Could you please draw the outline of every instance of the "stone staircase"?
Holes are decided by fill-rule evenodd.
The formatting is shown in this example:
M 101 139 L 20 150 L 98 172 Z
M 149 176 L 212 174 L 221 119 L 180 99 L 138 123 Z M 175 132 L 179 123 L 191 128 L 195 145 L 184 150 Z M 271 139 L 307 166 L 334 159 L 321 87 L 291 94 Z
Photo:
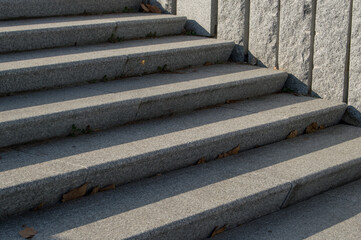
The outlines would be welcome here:
M 227 62 L 234 46 L 233 42 L 182 34 L 186 18 L 179 16 L 138 13 L 141 0 L 80 0 L 75 2 L 68 0 L 0 0 L 0 118 L 0 239 L 19 239 L 23 224 L 38 231 L 33 239 L 201 239 L 209 237 L 215 229 L 219 232 L 260 217 L 361 177 L 361 128 L 339 124 L 347 105 L 281 92 L 288 75 L 284 72 Z M 313 132 L 312 123 L 322 127 L 317 132 L 290 139 L 290 133 Z M 63 202 L 69 192 L 80 199 Z

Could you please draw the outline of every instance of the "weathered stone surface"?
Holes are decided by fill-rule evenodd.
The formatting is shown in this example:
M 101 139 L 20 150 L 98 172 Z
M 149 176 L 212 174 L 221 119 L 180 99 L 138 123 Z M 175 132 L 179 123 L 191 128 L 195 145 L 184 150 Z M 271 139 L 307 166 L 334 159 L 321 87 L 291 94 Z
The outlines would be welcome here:
M 286 83 L 286 87 L 302 94 L 308 94 L 308 81 L 310 68 L 311 40 L 312 12 L 312 0 L 297 0 L 295 1 L 282 1 L 282 5 L 280 11 L 280 31 L 279 54 L 279 68 L 289 73 L 289 77 Z
M 38 18 L 22 20 L 4 21 L 0 21 L 0 53 L 31 50 L 69 46 L 77 46 L 109 42 L 115 42 L 122 40 L 140 38 L 144 38 L 150 34 L 155 32 L 157 37 L 163 36 L 180 34 L 183 30 L 187 18 L 179 16 L 174 16 L 167 14 L 122 13 L 120 14 L 88 15 L 89 16 L 69 16 L 53 18 Z
M 248 223 L 219 235 L 211 240 L 237 240 L 241 239 L 254 240 L 266 239 L 269 240 L 290 239 L 335 240 L 343 239 L 354 240 L 358 240 L 361 235 L 360 220 L 361 222 L 361 205 L 359 204 L 361 193 L 361 180 L 355 182 L 327 192 L 296 205 L 292 206 L 288 208 L 258 219 L 255 221 Z
M 186 16 L 188 20 L 185 26 L 186 30 L 194 31 L 197 35 L 210 36 L 214 36 L 216 32 L 217 16 L 217 12 L 218 0 L 196 0 L 198 1 L 190 0 L 181 0 L 177 2 L 177 15 Z
M 176 5 L 177 1 L 175 0 L 149 0 L 149 3 L 153 5 L 158 6 L 161 10 L 162 8 L 163 13 L 177 14 L 176 13 Z
M 167 70 L 173 70 L 186 67 L 190 65 L 195 66 L 203 64 L 206 62 L 227 61 L 231 53 L 234 46 L 234 42 L 191 36 L 172 36 L 160 38 L 135 40 L 111 44 L 110 43 L 97 45 L 81 46 L 74 48 L 63 48 L 49 49 L 38 51 L 4 54 L 0 55 L 0 93 L 6 93 L 40 89 L 46 87 L 62 86 L 78 82 L 91 80 L 102 79 L 106 73 L 108 79 L 120 76 L 134 76 L 146 73 L 150 73 L 158 71 L 159 66 L 167 65 Z M 174 63 L 182 63 L 181 68 Z M 143 60 L 145 64 L 140 64 Z
M 361 53 L 361 0 L 353 0 L 353 16 L 352 25 L 351 44 L 350 67 L 349 92 L 349 104 L 355 107 L 359 111 L 361 112 Z M 359 119 L 361 124 L 361 117 L 360 119 Z
M 233 40 L 236 44 L 231 57 L 233 61 L 240 62 L 244 61 L 245 50 L 244 46 L 248 40 L 245 35 L 246 33 L 245 25 L 246 21 L 246 0 L 219 0 L 218 13 L 218 23 L 217 38 L 222 39 L 229 40 Z
M 65 15 L 74 15 L 87 13 L 96 14 L 118 12 L 128 9 L 137 11 L 141 4 L 142 0 L 75 0 L 36 0 L 0 0 L 0 19 L 6 19 L 30 17 L 43 17 Z
M 249 62 L 252 64 L 256 64 L 260 66 L 272 67 L 272 68 L 276 66 L 277 37 L 278 21 L 278 0 L 252 0 L 250 4 L 250 17 L 249 40 Z
M 337 1 L 331 0 L 323 0 L 317 2 L 316 32 L 315 41 L 314 64 L 312 87 L 314 94 L 326 99 L 331 99 L 339 101 L 343 101 L 345 65 L 347 49 L 347 39 L 349 19 L 350 0 L 344 0 Z

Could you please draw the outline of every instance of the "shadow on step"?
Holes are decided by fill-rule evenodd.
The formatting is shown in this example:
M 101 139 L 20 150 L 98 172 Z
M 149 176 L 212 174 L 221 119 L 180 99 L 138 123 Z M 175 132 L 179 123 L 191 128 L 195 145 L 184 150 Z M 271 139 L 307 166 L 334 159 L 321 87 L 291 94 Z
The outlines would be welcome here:
M 188 83 L 196 86 L 197 82 L 201 82 L 213 77 L 226 79 L 232 74 L 244 72 L 251 75 L 253 71 L 257 71 L 258 68 L 251 66 L 228 65 L 226 70 L 224 63 L 200 68 L 189 68 L 161 74 L 152 74 L 139 77 L 121 78 L 117 80 L 106 82 L 100 82 L 106 80 L 99 80 L 99 82 L 94 84 L 87 84 L 77 87 L 71 87 L 64 89 L 56 89 L 45 91 L 24 93 L 16 96 L 12 96 L 0 99 L 0 113 L 13 110 L 20 109 L 25 111 L 31 107 L 46 107 L 49 109 L 56 109 L 57 105 L 53 104 L 77 104 L 80 106 L 87 102 L 91 101 L 96 98 L 100 100 L 104 99 L 109 94 L 116 94 L 120 96 L 131 96 L 131 99 L 141 98 L 148 95 L 153 90 L 161 89 L 176 90 L 177 86 Z
M 88 229 L 96 229 L 99 224 L 115 222 L 125 228 L 138 225 L 137 219 L 152 218 L 141 214 L 154 214 L 154 216 L 171 214 L 172 210 L 163 207 L 182 204 L 182 201 L 189 202 L 188 197 L 193 198 L 194 205 L 207 206 L 208 202 L 197 202 L 208 197 L 210 201 L 217 194 L 229 194 L 234 191 L 247 191 L 258 186 L 268 186 L 275 178 L 284 179 L 283 173 L 293 176 L 305 170 L 308 174 L 309 169 L 302 169 L 302 164 L 306 160 L 298 158 L 303 157 L 309 162 L 305 165 L 312 169 L 322 164 L 318 156 L 326 154 L 330 151 L 339 152 L 356 139 L 360 139 L 360 131 L 340 125 L 331 129 L 332 131 L 323 131 L 259 148 L 228 158 L 189 168 L 185 171 L 175 171 L 164 175 L 125 185 L 114 191 L 99 194 L 71 202 L 54 208 L 25 215 L 20 219 L 21 223 L 10 219 L 8 224 L 13 226 L 25 224 L 33 227 L 47 239 L 71 230 L 82 232 Z M 345 219 L 335 219 L 324 225 L 322 229 L 342 221 L 359 213 L 361 209 L 357 208 L 349 211 Z M 239 180 L 239 190 L 233 189 L 228 193 L 226 187 L 223 192 L 220 187 Z M 159 224 L 159 229 L 167 226 Z M 285 183 L 283 179 L 277 184 Z M 43 223 L 45 218 L 49 222 Z M 57 224 L 51 225 L 52 221 Z M 292 168 L 288 168 L 292 164 Z
M 94 45 L 60 48 L 14 53 L 0 55 L 0 73 L 2 68 L 6 70 L 10 67 L 10 69 L 24 69 L 29 64 L 39 64 L 39 68 L 45 65 L 45 66 L 49 65 L 48 60 L 56 64 L 60 64 L 63 62 L 68 62 L 72 60 L 74 62 L 84 60 L 95 59 L 103 57 L 107 58 L 124 56 L 124 58 L 131 54 L 137 54 L 147 52 L 149 52 L 165 50 L 161 47 L 165 45 L 167 50 L 173 46 L 185 46 L 191 42 L 196 42 L 198 41 L 204 43 L 204 38 L 193 36 L 183 36 L 166 37 L 127 41 L 116 43 L 109 43 Z M 6 68 L 1 65 L 3 63 L 10 63 L 12 62 L 16 62 L 18 63 L 14 66 L 5 65 Z M 53 57 L 62 57 L 54 62 Z M 115 51 L 125 51 L 123 52 L 113 52 Z M 75 59 L 70 58 L 74 55 Z
M 257 128 L 257 121 L 250 123 L 250 119 L 257 118 L 257 113 L 264 113 L 277 109 L 281 111 L 285 107 L 287 112 L 290 106 L 296 109 L 298 105 L 304 102 L 315 101 L 311 98 L 303 97 L 299 97 L 287 94 L 277 94 L 270 97 L 266 96 L 252 100 L 252 103 L 245 101 L 225 105 L 212 109 L 206 109 L 185 115 L 177 115 L 171 118 L 164 118 L 120 127 L 109 130 L 76 137 L 69 137 L 15 147 L 7 152 L 2 153 L 2 158 L 0 162 L 0 172 L 2 172 L 50 161 L 73 156 L 76 158 L 87 158 L 97 156 L 97 152 L 106 154 L 106 152 L 112 151 L 112 147 L 120 147 L 123 153 L 116 149 L 115 150 L 126 157 L 119 156 L 119 159 L 127 159 L 142 156 L 140 155 L 159 151 L 168 147 L 172 147 L 166 140 L 167 137 L 171 142 L 177 141 L 181 143 L 188 144 L 189 140 L 184 132 L 188 130 L 196 130 L 188 134 L 202 134 L 202 131 L 195 129 L 206 126 L 205 131 L 215 131 L 216 129 L 212 130 L 212 124 L 221 124 L 213 126 L 223 135 L 222 128 L 226 127 L 228 121 L 235 119 L 239 119 L 240 123 L 246 126 L 254 124 Z M 243 143 L 242 149 L 248 149 L 260 144 L 249 141 Z M 260 119 L 264 124 L 268 124 L 268 119 Z M 266 141 L 272 136 L 264 136 L 262 141 Z M 64 159 L 71 164 L 72 159 Z M 100 164 L 102 160 L 97 160 Z M 267 98 L 267 104 L 264 103 Z M 131 149 L 135 149 L 133 153 Z
M 68 22 L 80 22 L 81 25 L 83 21 L 88 24 L 93 20 L 95 24 L 99 24 L 99 20 L 107 20 L 102 24 L 114 24 L 119 20 L 123 18 L 140 18 L 145 16 L 138 13 L 129 13 L 127 14 L 107 14 L 99 15 L 77 16 L 54 17 L 34 19 L 19 20 L 2 22 L 1 27 L 8 27 L 25 26 L 49 24 L 48 27 L 54 27 L 50 25 L 58 23 L 62 24 Z
M 264 240 L 292 239 L 296 240 L 300 239 L 359 239 L 360 234 L 361 206 L 361 180 L 355 182 L 325 193 L 303 202 L 251 222 L 216 237 L 215 240 L 234 240 L 238 239 L 255 240 Z

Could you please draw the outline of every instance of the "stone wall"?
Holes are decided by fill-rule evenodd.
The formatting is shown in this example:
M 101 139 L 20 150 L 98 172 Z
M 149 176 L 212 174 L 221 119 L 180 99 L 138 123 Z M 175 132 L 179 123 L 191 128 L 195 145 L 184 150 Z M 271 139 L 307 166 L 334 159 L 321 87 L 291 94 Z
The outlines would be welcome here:
M 290 73 L 285 87 L 301 94 L 321 97 L 326 99 L 345 102 L 353 106 L 349 108 L 353 119 L 358 118 L 361 125 L 361 72 L 361 0 L 177 0 L 157 0 L 162 1 L 177 2 L 177 14 L 187 16 L 189 20 L 186 27 L 199 35 L 212 36 L 217 36 L 217 38 L 235 41 L 236 45 L 231 57 L 233 61 L 244 62 L 265 67 L 280 69 Z
M 361 112 L 361 0 L 219 0 L 218 23 L 218 38 L 232 40 L 239 44 L 238 49 L 248 49 L 248 52 L 237 50 L 233 51 L 232 59 L 238 61 L 247 61 L 251 64 L 283 70 L 290 74 L 285 87 L 304 95 L 309 94 L 331 100 L 347 102 L 352 106 L 350 110 L 356 118 L 355 112 Z M 358 114 L 358 119 L 361 124 L 361 114 Z

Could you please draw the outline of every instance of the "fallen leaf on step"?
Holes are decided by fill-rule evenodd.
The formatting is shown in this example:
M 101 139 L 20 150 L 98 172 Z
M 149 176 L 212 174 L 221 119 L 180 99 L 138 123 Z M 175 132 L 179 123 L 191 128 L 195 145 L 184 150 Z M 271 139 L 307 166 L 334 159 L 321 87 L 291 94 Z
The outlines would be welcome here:
M 197 165 L 203 164 L 206 163 L 206 159 L 203 157 L 197 161 Z
M 141 63 L 143 66 L 145 64 L 145 60 L 142 60 Z
M 112 185 L 109 185 L 100 189 L 99 188 L 99 192 L 102 192 L 115 189 L 116 185 L 115 187 L 115 184 L 110 184 Z
M 41 203 L 34 208 L 33 211 L 37 211 L 43 208 L 44 207 L 44 203 L 43 202 Z
M 65 194 L 63 194 L 62 202 L 66 202 L 72 200 L 82 197 L 86 194 L 87 189 L 88 185 L 86 182 L 85 184 L 77 188 L 73 189 L 72 190 Z
M 101 187 L 98 186 L 94 187 L 90 193 L 90 195 L 93 195 L 99 192 L 100 188 Z
M 146 3 L 146 7 L 150 10 L 151 13 L 158 13 L 158 14 L 162 13 L 161 9 L 160 9 L 157 7 L 153 5 L 147 4 Z
M 207 66 L 214 65 L 210 62 L 206 62 L 202 65 Z
M 211 235 L 211 237 L 213 237 L 224 232 L 226 229 L 226 225 L 224 225 L 224 226 L 220 228 L 216 227 L 214 229 Z
M 163 174 L 159 173 L 154 176 L 158 177 L 162 175 Z
M 238 154 L 240 150 L 240 145 L 237 146 L 237 147 L 229 151 L 218 155 L 217 159 L 219 159 L 234 155 Z
M 320 128 L 321 130 L 326 128 L 325 127 L 324 125 L 320 125 Z
M 150 10 L 145 4 L 141 3 L 141 8 L 142 8 L 144 12 L 149 13 L 150 11 Z
M 295 130 L 290 133 L 289 134 L 286 138 L 287 139 L 291 139 L 297 137 L 298 133 L 298 132 L 299 131 Z
M 232 149 L 229 153 L 231 155 L 235 155 L 239 153 L 240 149 L 240 145 L 239 144 L 236 148 Z
M 19 232 L 20 236 L 26 239 L 29 239 L 33 237 L 37 234 L 37 231 L 33 228 L 25 227 L 24 229 Z
M 314 122 L 308 126 L 307 127 L 305 131 L 306 134 L 313 133 L 317 131 L 319 127 L 318 126 L 317 122 Z

